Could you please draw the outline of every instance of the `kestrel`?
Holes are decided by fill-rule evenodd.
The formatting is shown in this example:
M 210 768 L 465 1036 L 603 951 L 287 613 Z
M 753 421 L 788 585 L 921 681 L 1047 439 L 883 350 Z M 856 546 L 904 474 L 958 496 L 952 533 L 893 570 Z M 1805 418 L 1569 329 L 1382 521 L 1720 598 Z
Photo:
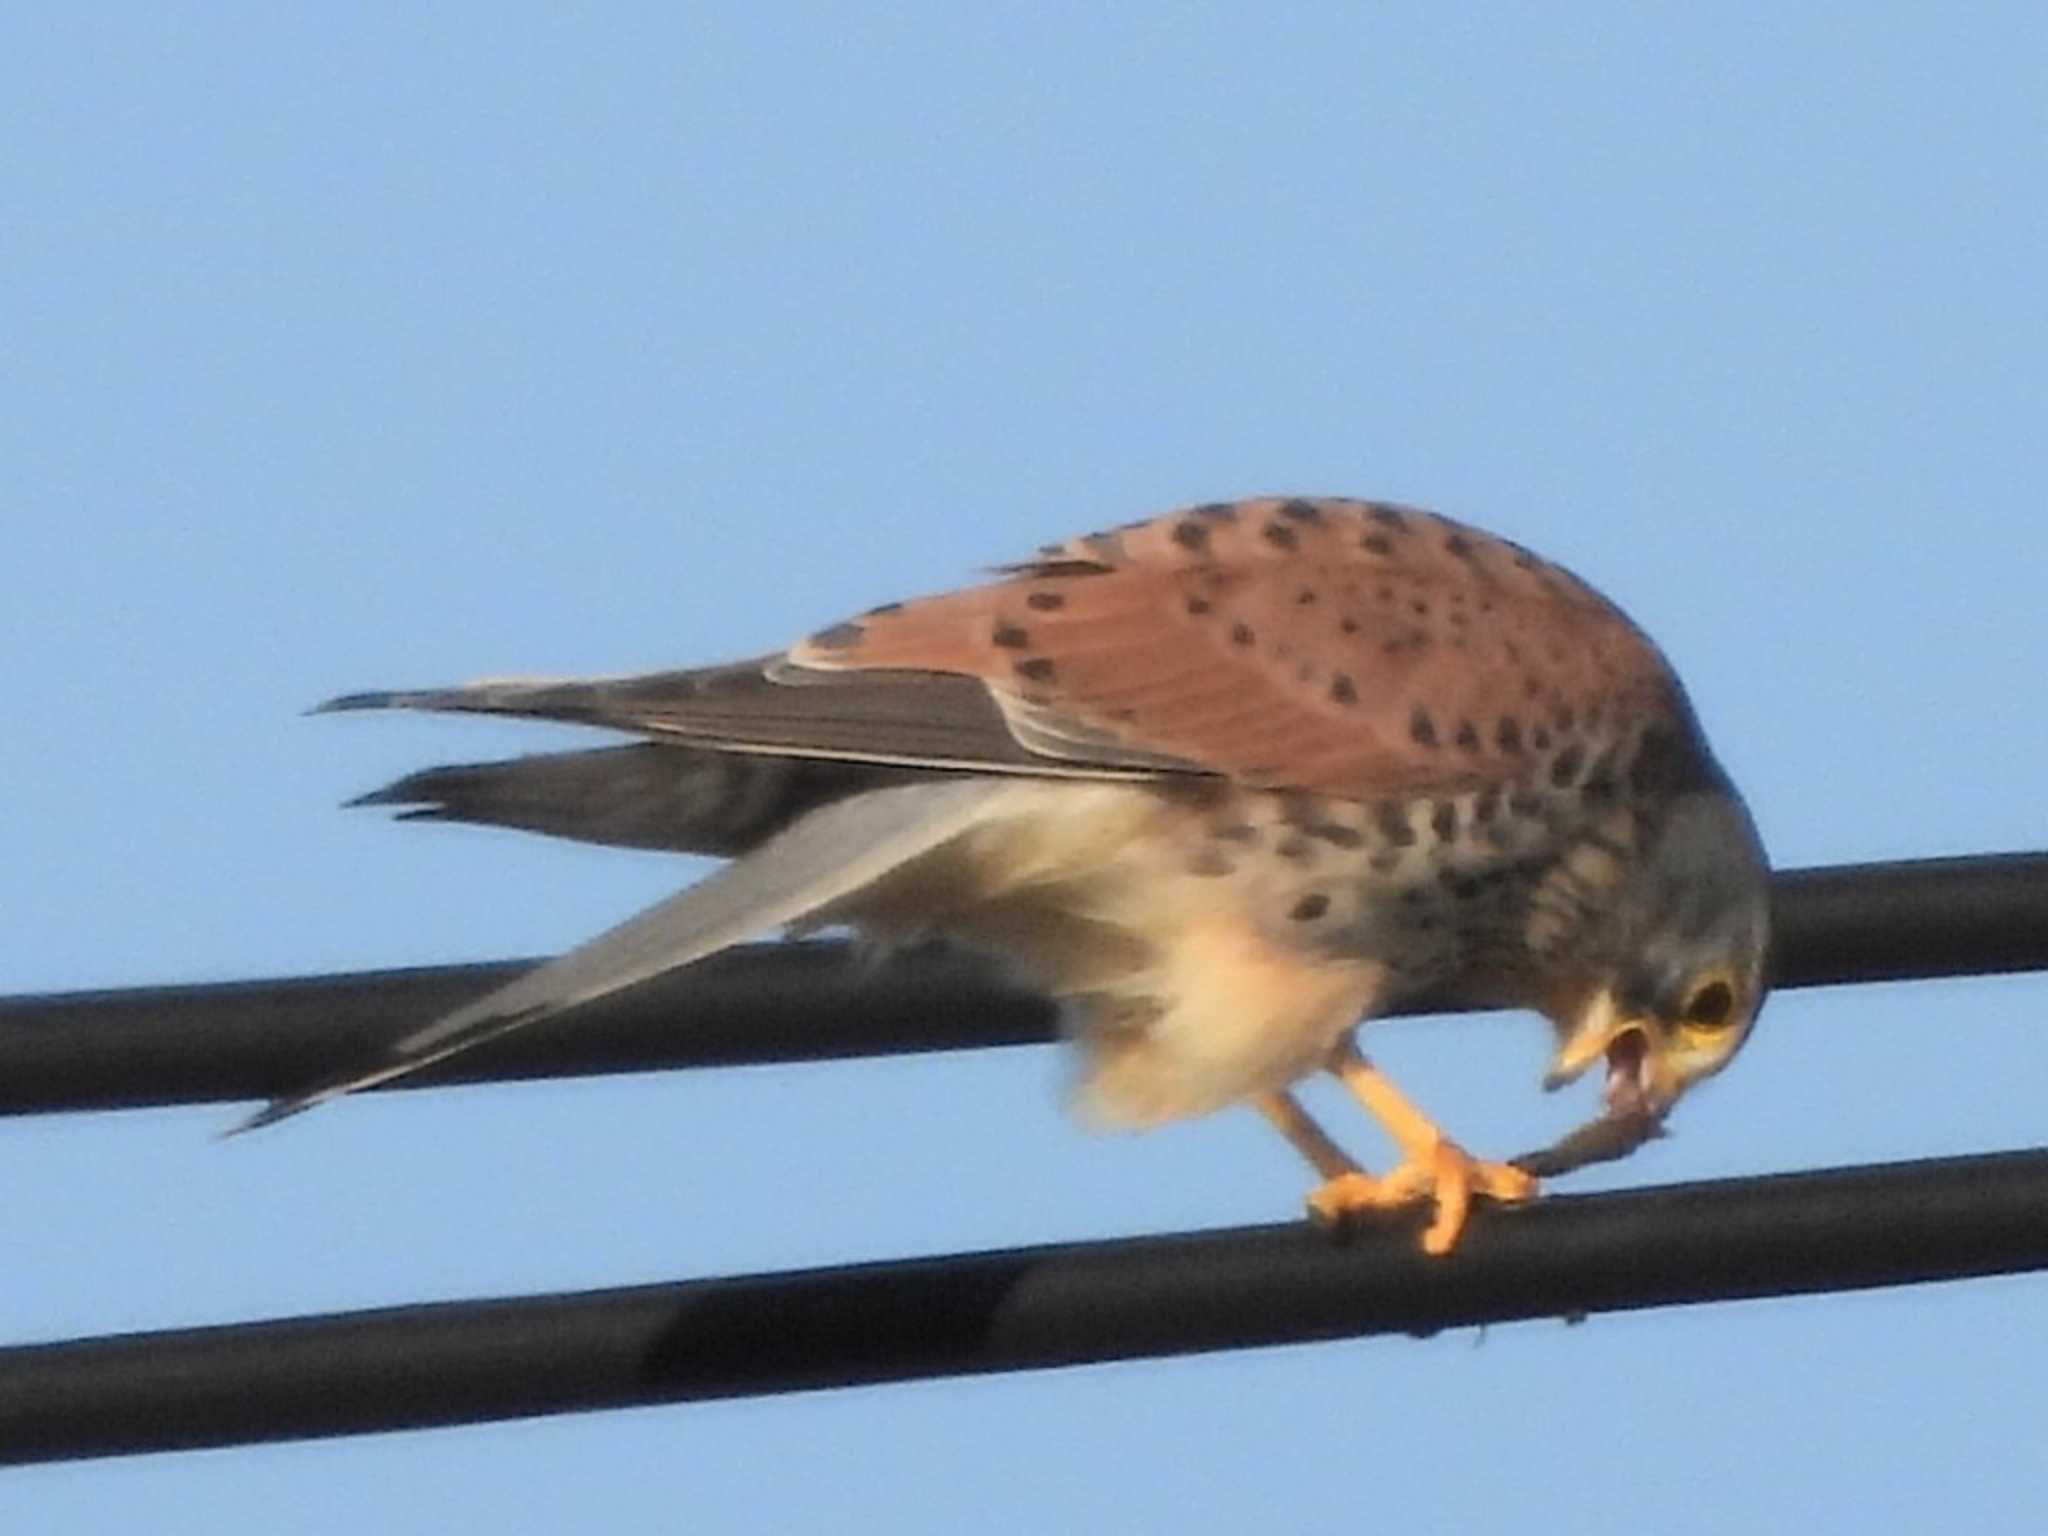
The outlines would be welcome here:
M 1709 748 L 1679 681 L 1653 644 L 1601 594 L 1515 544 L 1419 509 L 1358 500 L 1294 498 L 1210 504 L 1057 544 L 967 590 L 881 607 L 749 663 L 618 678 L 347 695 L 324 707 L 505 713 L 607 727 L 646 738 L 636 744 L 424 771 L 356 802 L 414 807 L 405 815 L 514 826 L 588 841 L 715 853 L 733 861 L 672 899 L 399 1041 L 374 1065 L 265 1108 L 253 1126 L 417 1067 L 777 927 L 846 924 L 889 943 L 941 935 L 994 953 L 1059 1001 L 1079 1058 L 1078 1103 L 1096 1121 L 1142 1127 L 1250 1101 L 1315 1167 L 1310 1213 L 1333 1226 L 1407 1204 L 1434 1203 L 1422 1246 L 1450 1250 L 1474 1196 L 1521 1201 L 1536 1188 L 1526 1168 L 1469 1157 L 1356 1051 L 1359 1022 L 1421 992 L 1469 1007 L 1528 1006 L 1549 1018 L 1558 1036 L 1550 1087 L 1606 1060 L 1603 1115 L 1530 1164 L 1547 1172 L 1628 1150 L 1654 1133 L 1680 1093 L 1733 1058 L 1761 1005 L 1769 921 L 1767 863 L 1748 812 Z M 1290 1087 L 1323 1069 L 1335 1074 L 1388 1132 L 1402 1160 L 1385 1176 L 1368 1175 L 1303 1111 Z

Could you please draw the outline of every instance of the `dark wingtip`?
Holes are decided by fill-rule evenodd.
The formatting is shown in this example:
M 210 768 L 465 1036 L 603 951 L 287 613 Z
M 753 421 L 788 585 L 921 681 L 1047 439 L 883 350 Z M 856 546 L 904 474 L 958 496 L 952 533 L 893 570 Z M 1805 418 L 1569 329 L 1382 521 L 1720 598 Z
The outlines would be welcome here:
M 399 819 L 446 815 L 446 795 L 436 783 L 449 775 L 449 769 L 428 769 L 414 772 L 388 784 L 343 802 L 343 809 L 395 807 L 410 807 L 399 812 Z
M 444 805 L 416 803 L 414 797 L 393 793 L 394 787 L 376 791 L 342 802 L 341 809 L 400 807 L 391 818 L 395 821 L 445 821 L 455 819 Z
M 315 705 L 305 712 L 309 716 L 329 713 L 389 708 L 399 705 L 407 695 L 396 691 L 383 690 L 360 692 L 340 695 Z
M 413 804 L 415 800 L 414 796 L 404 793 L 405 781 L 400 781 L 362 794 L 342 802 L 342 808 L 349 809 Z
M 273 1125 L 293 1117 L 312 1107 L 317 1100 L 301 1098 L 282 1098 L 272 1100 L 257 1111 L 219 1134 L 217 1139 L 226 1140 Z

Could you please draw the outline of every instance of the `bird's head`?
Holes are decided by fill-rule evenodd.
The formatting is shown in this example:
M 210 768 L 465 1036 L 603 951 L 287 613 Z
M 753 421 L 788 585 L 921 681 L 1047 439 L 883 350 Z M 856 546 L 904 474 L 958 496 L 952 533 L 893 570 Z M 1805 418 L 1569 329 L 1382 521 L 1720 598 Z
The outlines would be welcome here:
M 1558 1019 L 1561 1041 L 1544 1085 L 1554 1088 L 1574 1080 L 1603 1056 L 1608 1065 L 1603 1100 L 1607 1117 L 1653 1127 L 1689 1086 L 1726 1066 L 1746 1039 L 1764 998 L 1770 923 L 1769 868 L 1750 817 L 1735 792 L 1720 783 L 1687 792 L 1677 800 L 1619 890 L 1593 986 L 1578 999 L 1573 1015 Z

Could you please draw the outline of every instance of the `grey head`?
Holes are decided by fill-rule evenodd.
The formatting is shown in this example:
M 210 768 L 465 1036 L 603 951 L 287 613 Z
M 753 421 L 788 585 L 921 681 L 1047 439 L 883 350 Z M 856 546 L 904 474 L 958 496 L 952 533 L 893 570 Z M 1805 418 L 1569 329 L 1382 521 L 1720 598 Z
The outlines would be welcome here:
M 1718 768 L 1702 783 L 1686 787 L 1672 800 L 1651 827 L 1649 841 L 1624 878 L 1594 952 L 1587 955 L 1589 980 L 1568 1017 L 1555 1018 L 1562 1040 L 1545 1084 L 1554 1087 L 1573 1079 L 1604 1054 L 1609 1066 L 1604 1097 L 1608 1116 L 1655 1124 L 1688 1087 L 1725 1067 L 1748 1037 L 1767 990 L 1766 962 L 1770 938 L 1770 878 L 1768 864 L 1750 814 Z

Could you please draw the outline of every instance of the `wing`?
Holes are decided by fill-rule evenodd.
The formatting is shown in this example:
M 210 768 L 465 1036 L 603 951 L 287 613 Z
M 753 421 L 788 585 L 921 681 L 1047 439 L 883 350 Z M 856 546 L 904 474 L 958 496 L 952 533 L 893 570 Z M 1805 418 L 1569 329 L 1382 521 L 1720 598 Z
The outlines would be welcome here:
M 1104 742 L 1102 751 L 1087 760 L 1053 761 L 1020 740 L 988 687 L 981 680 L 929 670 L 864 673 L 791 668 L 782 654 L 739 663 L 611 678 L 556 680 L 492 680 L 445 688 L 348 694 L 317 706 L 315 713 L 389 708 L 515 716 L 610 728 L 686 745 L 735 752 L 909 767 L 1035 774 L 1120 775 L 1189 767 Z
M 597 680 L 483 682 L 456 688 L 346 695 L 322 709 L 395 707 L 528 716 L 601 726 L 722 751 L 933 769 L 1094 777 L 1206 774 L 1354 798 L 1452 792 L 1511 780 L 1554 743 L 1575 736 L 1597 747 L 1618 721 L 1685 717 L 1681 692 L 1657 649 L 1609 602 L 1575 577 L 1511 543 L 1427 512 L 1370 502 L 1292 498 L 1211 504 L 1046 548 L 990 584 L 880 608 L 815 634 L 783 654 L 720 667 Z
M 878 610 L 810 637 L 773 675 L 940 673 L 981 680 L 1017 743 L 1055 763 L 1175 765 L 1260 784 L 1354 797 L 1455 791 L 1512 778 L 1557 738 L 1598 738 L 1619 719 L 1683 714 L 1683 699 L 1661 655 L 1615 607 L 1572 575 L 1503 540 L 1423 511 L 1351 500 L 1272 499 L 1209 505 L 1047 548 L 993 584 Z

